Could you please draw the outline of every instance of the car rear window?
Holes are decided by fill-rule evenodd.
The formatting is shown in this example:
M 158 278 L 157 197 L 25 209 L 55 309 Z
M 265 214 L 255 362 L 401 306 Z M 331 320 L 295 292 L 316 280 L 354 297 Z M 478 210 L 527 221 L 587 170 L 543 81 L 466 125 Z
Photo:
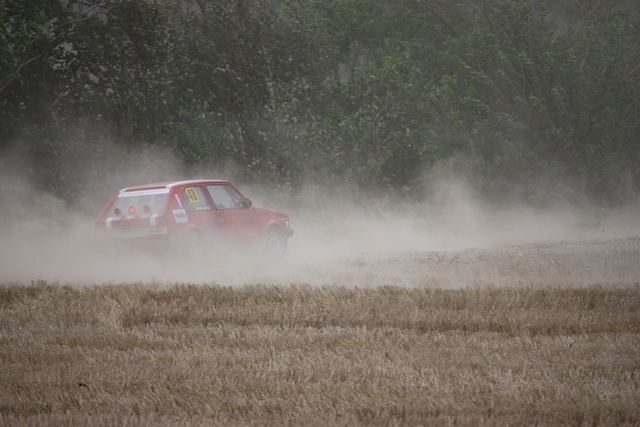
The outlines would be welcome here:
M 113 206 L 111 213 L 117 215 L 119 209 L 120 215 L 127 216 L 133 215 L 137 216 L 142 215 L 151 215 L 161 212 L 166 202 L 169 192 L 166 188 L 159 190 L 150 190 L 126 192 L 120 193 Z

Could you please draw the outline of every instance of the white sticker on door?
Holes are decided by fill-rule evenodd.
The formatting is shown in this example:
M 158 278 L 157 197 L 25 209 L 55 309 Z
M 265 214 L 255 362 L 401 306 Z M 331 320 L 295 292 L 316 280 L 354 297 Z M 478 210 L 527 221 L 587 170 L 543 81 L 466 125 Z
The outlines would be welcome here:
M 172 211 L 175 219 L 176 223 L 186 223 L 188 222 L 188 218 L 185 210 L 183 209 L 177 209 Z

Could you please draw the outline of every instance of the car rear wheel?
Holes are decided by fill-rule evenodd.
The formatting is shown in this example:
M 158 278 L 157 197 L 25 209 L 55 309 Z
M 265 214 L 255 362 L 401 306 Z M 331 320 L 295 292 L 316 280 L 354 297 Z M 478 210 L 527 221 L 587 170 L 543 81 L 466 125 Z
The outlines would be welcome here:
M 268 231 L 265 237 L 264 250 L 265 255 L 270 258 L 274 259 L 278 259 L 282 258 L 286 254 L 288 245 L 286 237 L 281 233 L 279 228 L 275 227 L 271 227 Z
M 188 260 L 192 260 L 197 261 L 202 259 L 204 254 L 204 250 L 203 239 L 198 233 L 194 232 L 190 232 L 186 237 L 185 242 L 185 255 Z

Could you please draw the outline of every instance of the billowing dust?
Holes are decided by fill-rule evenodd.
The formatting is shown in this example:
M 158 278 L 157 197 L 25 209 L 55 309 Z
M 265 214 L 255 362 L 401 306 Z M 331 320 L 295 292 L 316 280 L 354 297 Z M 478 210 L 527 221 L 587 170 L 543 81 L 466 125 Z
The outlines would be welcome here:
M 385 285 L 453 288 L 480 285 L 542 285 L 631 284 L 640 282 L 640 206 L 614 210 L 557 208 L 545 210 L 517 207 L 493 208 L 481 202 L 464 185 L 444 181 L 428 199 L 413 203 L 354 203 L 332 199 L 330 189 L 316 190 L 292 204 L 255 187 L 240 188 L 255 204 L 289 213 L 295 233 L 289 242 L 289 253 L 283 261 L 271 262 L 240 252 L 210 255 L 196 265 L 177 258 L 139 251 L 126 247 L 107 251 L 92 224 L 103 206 L 120 187 L 160 180 L 157 176 L 127 183 L 112 181 L 109 195 L 102 191 L 84 195 L 83 207 L 70 208 L 60 200 L 29 186 L 23 178 L 3 176 L 0 185 L 0 283 L 33 283 L 39 280 L 73 284 L 94 284 L 127 282 L 160 283 L 214 283 L 222 285 L 307 283 L 365 287 Z M 221 176 L 200 174 L 201 178 L 225 178 Z

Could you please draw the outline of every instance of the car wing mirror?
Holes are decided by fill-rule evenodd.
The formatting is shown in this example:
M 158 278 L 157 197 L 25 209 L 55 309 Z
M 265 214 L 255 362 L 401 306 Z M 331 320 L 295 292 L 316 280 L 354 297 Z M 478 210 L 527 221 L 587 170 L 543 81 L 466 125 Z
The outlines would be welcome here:
M 252 202 L 249 198 L 245 198 L 242 202 L 242 206 L 243 208 L 247 208 L 251 206 L 252 206 Z

